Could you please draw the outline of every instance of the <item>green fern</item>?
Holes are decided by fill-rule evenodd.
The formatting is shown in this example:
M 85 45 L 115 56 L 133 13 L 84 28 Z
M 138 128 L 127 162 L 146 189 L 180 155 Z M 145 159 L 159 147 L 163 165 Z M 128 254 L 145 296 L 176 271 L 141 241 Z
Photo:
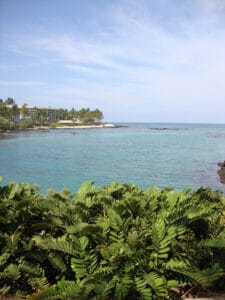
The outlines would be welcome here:
M 3 278 L 9 278 L 13 280 L 16 280 L 20 278 L 21 274 L 21 273 L 19 269 L 18 265 L 12 263 L 10 264 L 5 268 L 3 272 L 0 273 L 0 279 Z
M 62 236 L 57 238 L 47 238 L 45 239 L 39 236 L 34 236 L 33 239 L 37 246 L 47 250 L 47 249 L 56 250 L 67 254 L 74 255 L 76 254 L 76 250 L 75 250 L 73 242 L 70 240 L 68 240 L 66 236 Z
M 35 290 L 32 299 L 126 299 L 163 299 L 176 297 L 173 290 L 186 289 L 189 285 L 203 288 L 224 277 L 223 271 L 225 264 L 223 257 L 225 232 L 224 227 L 225 200 L 219 193 L 204 189 L 193 191 L 186 190 L 178 192 L 168 188 L 162 190 L 153 187 L 144 192 L 134 185 L 115 183 L 99 188 L 93 186 L 91 182 L 87 182 L 73 195 L 68 191 L 57 193 L 51 190 L 44 197 L 26 184 L 11 183 L 0 188 L 0 290 L 11 293 L 30 294 Z M 213 264 L 211 250 L 216 253 L 214 261 L 221 265 Z M 210 264 L 212 268 L 202 268 Z M 206 224 L 205 229 L 200 224 Z
M 137 277 L 136 276 L 134 280 L 136 288 L 139 293 L 141 297 L 141 299 L 146 300 L 151 300 L 152 298 L 152 289 L 147 287 L 147 283 L 145 279 L 143 278 Z
M 95 294 L 95 296 L 91 298 L 94 300 L 105 300 L 110 299 L 112 292 L 113 294 L 112 290 L 114 289 L 115 285 L 116 284 L 112 281 L 108 282 L 109 281 L 101 281 L 100 283 L 96 282 L 96 283 L 93 290 Z
M 30 286 L 31 286 L 33 290 L 39 290 L 44 288 L 48 286 L 48 281 L 46 277 L 32 277 L 28 279 L 28 282 Z
M 188 269 L 174 268 L 174 267 L 170 269 L 175 272 L 183 275 L 187 278 L 187 282 L 191 283 L 199 284 L 203 286 L 209 286 L 212 282 L 216 280 L 223 275 L 223 269 L 217 264 L 215 264 L 212 268 L 208 268 L 200 271 L 201 270 L 196 270 L 192 268 L 189 267 Z
M 49 288 L 34 294 L 29 297 L 28 298 L 28 299 L 33 300 L 33 299 L 38 300 L 69 300 L 67 299 L 74 300 L 78 300 L 76 299 L 84 300 L 88 299 L 88 298 L 90 294 L 93 289 L 93 285 L 89 284 L 83 286 L 82 283 L 77 283 L 73 281 L 61 281 L 55 286 L 53 286 Z
M 67 269 L 67 267 L 64 261 L 62 256 L 61 255 L 57 253 L 52 253 L 52 252 L 48 254 L 48 258 L 53 268 L 58 270 L 62 273 L 64 273 Z
M 133 283 L 133 280 L 127 275 L 123 276 L 125 277 L 120 278 L 117 276 L 113 277 L 115 278 L 112 280 L 116 282 L 115 291 L 115 295 L 116 299 L 120 300 L 125 299 L 128 294 L 129 291 Z
M 144 276 L 144 278 L 148 286 L 150 286 L 155 293 L 157 297 L 168 297 L 168 293 L 167 286 L 166 282 L 167 282 L 165 278 L 160 276 L 160 275 L 155 272 L 150 272 Z

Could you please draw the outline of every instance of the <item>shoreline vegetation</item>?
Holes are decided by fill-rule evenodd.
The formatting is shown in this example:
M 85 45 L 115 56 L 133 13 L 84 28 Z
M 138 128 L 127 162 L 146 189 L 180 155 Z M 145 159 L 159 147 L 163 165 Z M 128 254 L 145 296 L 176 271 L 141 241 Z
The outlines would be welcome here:
M 61 125 L 57 126 L 39 126 L 31 128 L 20 129 L 16 129 L 12 131 L 9 130 L 3 131 L 0 130 L 0 139 L 8 138 L 15 134 L 19 132 L 33 131 L 37 131 L 48 132 L 51 130 L 66 129 L 64 130 L 71 129 L 100 129 L 105 128 L 109 129 L 120 128 L 126 128 L 129 126 L 123 125 L 114 124 L 106 123 L 101 123 L 103 124 L 93 125 L 83 125 L 65 126 Z
M 11 131 L 9 130 L 4 131 L 0 131 L 0 135 L 3 134 L 9 134 L 24 131 L 41 130 L 45 130 L 62 129 L 81 129 L 100 128 L 116 128 L 127 127 L 129 126 L 118 125 L 107 123 L 100 123 L 102 124 L 84 125 L 66 125 L 50 126 L 52 125 L 46 126 L 39 126 L 31 127 L 23 129 L 16 129 Z
M 160 189 L 156 187 L 150 187 L 145 191 L 132 184 L 111 183 L 101 187 L 94 186 L 92 182 L 84 182 L 75 193 L 68 190 L 57 192 L 50 190 L 44 195 L 39 192 L 38 188 L 27 183 L 10 182 L 4 185 L 0 176 L 0 298 L 15 296 L 32 300 L 51 299 L 65 300 L 70 299 L 106 299 L 134 300 L 143 299 L 169 299 L 174 300 L 201 297 L 214 297 L 224 292 L 225 280 L 225 199 L 220 192 L 206 188 L 176 191 L 170 188 Z
M 83 108 L 79 110 L 75 110 L 75 107 L 70 110 L 62 108 L 41 107 L 33 106 L 29 106 L 26 104 L 21 105 L 17 105 L 13 98 L 8 98 L 5 100 L 0 99 L 0 132 L 15 131 L 19 130 L 30 129 L 40 127 L 46 127 L 55 128 L 65 126 L 80 126 L 80 128 L 90 128 L 95 127 L 97 128 L 102 126 L 107 127 L 114 127 L 110 124 L 101 123 L 104 117 L 102 112 L 97 108 L 95 110 L 91 110 L 88 108 Z
M 111 124 L 103 122 L 102 121 L 104 117 L 102 112 L 97 108 L 95 110 L 91 110 L 88 108 L 83 108 L 79 110 L 75 110 L 73 107 L 71 110 L 60 108 L 43 107 L 29 106 L 26 104 L 21 105 L 17 105 L 13 98 L 7 98 L 5 101 L 0 98 L 0 138 L 4 138 L 4 137 L 16 132 L 28 130 L 39 130 L 62 129 L 80 129 L 103 128 L 115 128 L 126 127 L 128 126 Z

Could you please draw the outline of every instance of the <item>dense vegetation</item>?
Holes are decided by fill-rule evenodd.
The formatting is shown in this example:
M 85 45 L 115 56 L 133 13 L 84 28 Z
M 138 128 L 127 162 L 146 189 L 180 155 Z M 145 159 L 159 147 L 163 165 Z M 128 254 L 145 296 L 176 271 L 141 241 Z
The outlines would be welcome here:
M 48 114 L 48 108 L 35 108 L 31 116 L 29 112 L 28 107 L 25 103 L 21 108 L 16 104 L 13 98 L 7 98 L 5 101 L 0 98 L 0 131 L 31 128 L 34 126 L 41 126 L 46 125 L 57 126 L 57 121 L 62 120 L 79 120 L 82 125 L 92 124 L 100 122 L 103 118 L 103 113 L 99 109 L 91 110 L 88 108 L 83 108 L 80 110 L 76 110 L 73 108 L 70 110 L 60 108 L 55 111 L 54 114 Z M 22 116 L 22 118 L 19 117 Z
M 26 183 L 12 183 L 0 186 L 0 295 L 15 294 L 22 296 L 29 295 L 29 299 L 102 299 L 180 299 L 188 290 L 199 291 L 219 289 L 225 285 L 224 269 L 225 265 L 225 199 L 221 193 L 202 188 L 196 191 L 184 190 L 178 192 L 167 188 L 162 190 L 155 187 L 148 188 L 145 192 L 133 185 L 114 183 L 98 188 L 86 181 L 74 195 L 66 189 L 60 193 L 50 190 L 44 197 L 36 187 L 31 187 Z

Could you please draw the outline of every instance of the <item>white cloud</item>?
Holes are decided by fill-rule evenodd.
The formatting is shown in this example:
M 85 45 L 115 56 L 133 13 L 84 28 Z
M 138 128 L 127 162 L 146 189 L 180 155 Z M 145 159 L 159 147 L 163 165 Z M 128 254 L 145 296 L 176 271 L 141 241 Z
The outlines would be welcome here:
M 39 86 L 44 84 L 44 83 L 37 81 L 0 81 L 0 86 L 5 87 L 26 87 Z
M 96 18 L 96 25 L 90 33 L 83 34 L 77 30 L 61 33 L 45 31 L 28 37 L 24 36 L 14 39 L 10 49 L 19 55 L 27 57 L 42 65 L 44 72 L 48 72 L 48 68 L 56 67 L 59 69 L 51 80 L 51 84 L 41 91 L 43 99 L 60 102 L 60 98 L 67 98 L 68 104 L 76 98 L 78 104 L 90 106 L 92 102 L 97 104 L 102 103 L 103 107 L 110 107 L 123 103 L 122 107 L 133 108 L 138 105 L 150 111 L 153 106 L 167 110 L 172 106 L 176 105 L 178 110 L 187 109 L 191 114 L 191 107 L 196 110 L 203 109 L 209 105 L 222 105 L 225 97 L 225 87 L 224 83 L 225 73 L 225 25 L 224 18 L 225 2 L 221 0 L 200 0 L 186 3 L 187 11 L 183 10 L 183 16 L 171 8 L 168 17 L 165 11 L 161 17 L 155 17 L 151 10 L 151 5 L 146 1 L 133 1 L 131 6 L 128 1 L 116 6 L 111 6 L 109 11 L 105 12 L 108 22 L 105 29 L 100 27 Z M 42 84 L 31 80 L 31 81 L 0 82 L 0 86 L 29 86 Z M 60 85 L 56 79 L 65 76 L 63 81 Z M 164 8 L 162 3 L 170 3 L 166 1 L 161 1 L 160 9 Z M 193 15 L 187 13 L 194 11 Z M 57 82 L 54 87 L 54 80 Z

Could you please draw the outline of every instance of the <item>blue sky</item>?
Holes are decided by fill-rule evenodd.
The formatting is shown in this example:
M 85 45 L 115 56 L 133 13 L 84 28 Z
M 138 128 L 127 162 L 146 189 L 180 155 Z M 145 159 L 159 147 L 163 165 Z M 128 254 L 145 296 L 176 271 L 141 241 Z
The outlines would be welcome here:
M 97 107 L 103 111 L 106 121 L 187 122 L 202 122 L 225 123 L 225 0 L 219 0 L 94 0 L 0 0 L 0 98 L 13 97 L 17 103 L 26 103 L 33 105 L 72 108 L 88 107 L 93 109 Z

